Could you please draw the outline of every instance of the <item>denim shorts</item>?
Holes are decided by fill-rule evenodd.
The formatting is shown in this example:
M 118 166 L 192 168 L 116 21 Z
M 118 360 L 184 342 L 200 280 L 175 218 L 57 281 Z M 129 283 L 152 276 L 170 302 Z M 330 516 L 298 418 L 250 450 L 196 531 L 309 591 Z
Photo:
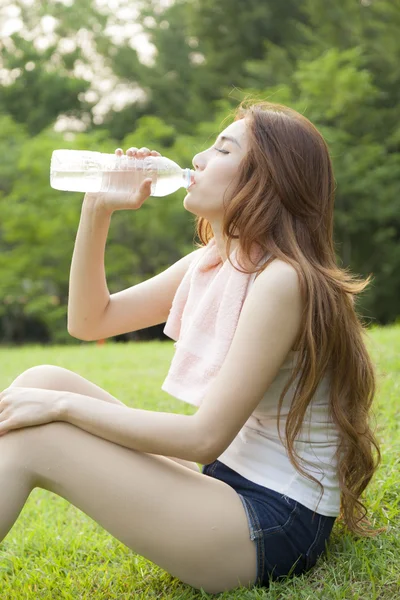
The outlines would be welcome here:
M 315 565 L 319 556 L 323 554 L 336 518 L 319 514 L 308 508 L 299 502 L 268 488 L 262 486 L 248 480 L 221 462 L 217 460 L 209 464 L 203 466 L 202 473 L 225 482 L 238 493 L 245 510 L 249 527 L 250 537 L 256 544 L 257 560 L 257 574 L 254 586 L 268 587 L 270 580 L 305 573 Z

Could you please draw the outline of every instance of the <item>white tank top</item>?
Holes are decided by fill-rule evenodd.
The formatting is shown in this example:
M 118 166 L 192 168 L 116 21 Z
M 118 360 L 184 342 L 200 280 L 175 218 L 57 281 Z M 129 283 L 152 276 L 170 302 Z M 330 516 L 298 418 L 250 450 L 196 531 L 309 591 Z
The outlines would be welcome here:
M 276 421 L 279 398 L 290 376 L 299 352 L 291 351 L 257 407 L 229 446 L 217 459 L 247 479 L 260 485 L 272 489 L 297 501 L 312 510 L 316 510 L 321 491 L 319 486 L 299 473 L 291 463 L 284 447 L 279 438 Z M 299 462 L 302 467 L 323 484 L 324 490 L 316 512 L 323 515 L 338 517 L 340 510 L 340 491 L 335 454 L 339 440 L 337 429 L 328 414 L 329 398 L 329 384 L 330 374 L 324 376 L 317 388 L 315 394 L 306 411 L 302 427 L 295 441 L 295 450 L 307 463 Z M 284 440 L 286 419 L 296 386 L 297 379 L 284 397 L 280 418 L 280 432 Z M 255 272 L 249 281 L 248 292 L 257 274 Z

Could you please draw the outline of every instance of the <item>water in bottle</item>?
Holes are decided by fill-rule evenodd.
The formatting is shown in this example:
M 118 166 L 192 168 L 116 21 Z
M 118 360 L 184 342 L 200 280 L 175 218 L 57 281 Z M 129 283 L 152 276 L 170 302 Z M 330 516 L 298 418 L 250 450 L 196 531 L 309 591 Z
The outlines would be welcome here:
M 183 169 L 175 162 L 165 157 L 151 156 L 141 159 L 124 155 L 106 154 L 98 152 L 59 149 L 53 152 L 51 160 L 50 175 L 50 183 L 51 187 L 58 190 L 83 192 L 132 194 L 136 192 L 142 182 L 148 178 L 152 178 L 151 196 L 164 196 L 172 193 L 182 187 L 187 189 L 194 181 L 194 173 L 190 168 Z

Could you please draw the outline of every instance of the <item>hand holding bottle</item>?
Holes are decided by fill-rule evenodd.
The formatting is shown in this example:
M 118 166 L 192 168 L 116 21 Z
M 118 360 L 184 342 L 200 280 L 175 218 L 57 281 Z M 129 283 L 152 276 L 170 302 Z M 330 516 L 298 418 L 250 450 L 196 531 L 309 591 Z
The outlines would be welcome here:
M 91 193 L 87 192 L 85 195 L 85 200 L 92 201 L 101 206 L 104 210 L 110 214 L 118 210 L 135 210 L 139 209 L 150 195 L 151 189 L 151 178 L 146 178 L 140 184 L 139 188 L 130 194 L 122 193 Z M 139 149 L 132 147 L 126 151 L 126 156 L 135 159 L 144 159 L 148 156 L 162 156 L 158 151 L 151 151 L 145 147 Z M 125 153 L 119 148 L 114 151 L 116 156 L 121 157 Z M 126 174 L 120 171 L 118 174 L 119 180 Z M 127 170 L 126 177 L 132 176 Z
M 136 209 L 140 207 L 148 196 L 162 197 L 172 193 L 182 187 L 188 189 L 194 182 L 194 171 L 188 168 L 182 168 L 177 163 L 155 151 L 151 151 L 147 148 L 130 148 L 125 156 L 121 149 L 117 149 L 114 154 L 102 153 L 94 151 L 59 149 L 53 151 L 50 166 L 50 184 L 52 188 L 64 191 L 86 192 L 88 198 L 99 197 L 110 210 Z M 145 181 L 151 177 L 151 186 Z

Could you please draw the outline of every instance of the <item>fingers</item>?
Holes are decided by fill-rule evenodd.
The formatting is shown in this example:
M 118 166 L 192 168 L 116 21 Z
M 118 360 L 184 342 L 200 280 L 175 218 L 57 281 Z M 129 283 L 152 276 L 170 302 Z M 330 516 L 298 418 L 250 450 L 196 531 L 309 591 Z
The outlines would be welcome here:
M 141 186 L 142 190 L 146 195 L 146 197 L 148 197 L 151 191 L 152 181 L 151 179 L 147 179 L 143 181 Z
M 154 151 L 150 151 L 147 147 L 143 147 L 140 149 L 135 148 L 137 147 L 132 147 L 127 150 L 127 155 L 137 156 L 138 157 L 142 157 L 150 155 L 157 156 L 161 156 L 160 152 Z
M 135 147 L 132 147 L 127 150 L 126 155 L 132 157 L 142 158 L 150 155 L 155 156 L 161 156 L 160 152 L 154 151 L 150 151 L 147 147 L 143 147 L 139 149 Z M 115 154 L 118 156 L 122 156 L 124 151 L 120 148 L 119 148 L 115 150 Z
M 140 208 L 149 196 L 150 196 L 151 192 L 152 180 L 150 179 L 145 179 L 140 185 L 137 194 L 139 202 L 139 204 L 137 208 Z
M 148 148 L 144 147 L 143 146 L 140 150 L 134 147 L 127 150 L 127 154 L 135 154 L 138 156 L 148 155 L 150 154 L 150 150 Z

